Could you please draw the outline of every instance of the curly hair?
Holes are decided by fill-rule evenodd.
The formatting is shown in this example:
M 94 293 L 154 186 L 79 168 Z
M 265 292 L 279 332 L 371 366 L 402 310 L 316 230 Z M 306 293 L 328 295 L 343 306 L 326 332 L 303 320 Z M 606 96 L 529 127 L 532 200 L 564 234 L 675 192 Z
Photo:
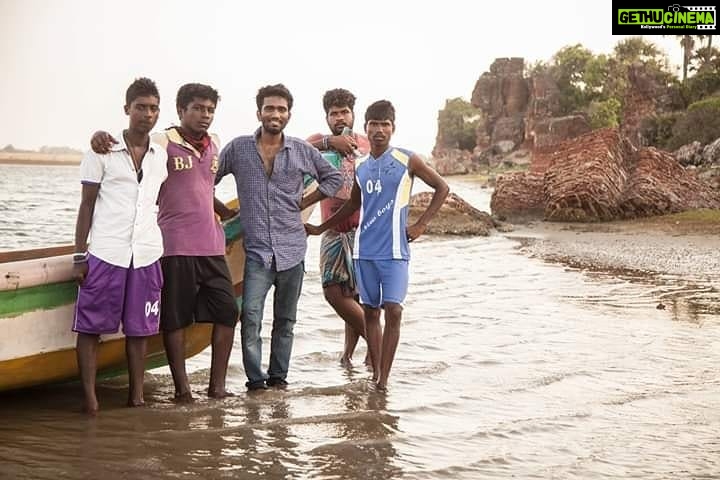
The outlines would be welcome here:
M 379 100 L 370 105 L 365 112 L 365 124 L 370 120 L 390 120 L 394 126 L 395 120 L 395 109 L 391 102 L 387 100 Z
M 126 92 L 126 105 L 130 105 L 133 101 L 139 97 L 146 96 L 155 96 L 159 101 L 160 97 L 157 87 L 154 81 L 148 78 L 142 77 L 136 79 L 128 88 Z
M 326 113 L 329 113 L 330 107 L 347 107 L 353 112 L 356 98 L 351 92 L 345 89 L 339 88 L 337 89 L 333 89 L 326 92 L 323 97 L 323 106 Z
M 193 102 L 194 99 L 210 100 L 216 106 L 220 98 L 217 90 L 207 85 L 196 83 L 190 83 L 181 86 L 177 93 L 176 102 L 176 108 L 179 109 L 185 110 L 189 104 Z
M 281 97 L 286 99 L 288 104 L 288 111 L 292 110 L 293 102 L 293 97 L 289 90 L 281 83 L 279 84 L 265 86 L 259 89 L 256 98 L 256 103 L 258 111 L 262 110 L 263 103 L 265 98 L 273 96 Z

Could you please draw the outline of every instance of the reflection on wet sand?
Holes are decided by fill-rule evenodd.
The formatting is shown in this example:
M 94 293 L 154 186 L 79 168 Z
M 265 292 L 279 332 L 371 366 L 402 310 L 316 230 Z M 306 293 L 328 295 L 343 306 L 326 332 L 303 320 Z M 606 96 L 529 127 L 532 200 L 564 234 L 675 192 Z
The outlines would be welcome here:
M 481 238 L 427 238 L 413 244 L 410 291 L 403 318 L 402 339 L 386 396 L 371 390 L 370 373 L 360 364 L 366 349 L 359 347 L 355 367 L 343 368 L 338 363 L 342 348 L 343 325 L 324 302 L 317 263 L 318 244 L 309 244 L 288 389 L 246 394 L 239 343 L 230 359 L 228 385 L 238 396 L 214 401 L 205 396 L 210 359 L 208 350 L 187 361 L 196 403 L 178 406 L 171 401 L 173 385 L 167 368 L 149 371 L 145 388 L 146 408 L 125 409 L 126 381 L 123 377 L 98 384 L 103 410 L 94 420 L 77 413 L 82 394 L 79 385 L 62 385 L 0 395 L 0 479 L 183 479 L 247 478 L 378 479 L 579 478 L 716 478 L 720 476 L 717 434 L 720 429 L 720 371 L 717 367 L 720 338 L 718 281 L 697 276 L 652 276 L 623 272 L 601 272 L 530 258 L 518 252 L 518 242 L 499 235 Z M 52 237 L 63 220 L 72 226 L 76 209 L 63 209 L 58 203 L 48 224 L 32 231 Z M 487 192 L 473 190 L 455 182 L 452 189 L 476 205 L 487 204 Z M 29 202 L 38 192 L 14 193 L 8 201 Z M 53 185 L 33 172 L 32 185 Z M 73 171 L 66 179 L 76 197 Z

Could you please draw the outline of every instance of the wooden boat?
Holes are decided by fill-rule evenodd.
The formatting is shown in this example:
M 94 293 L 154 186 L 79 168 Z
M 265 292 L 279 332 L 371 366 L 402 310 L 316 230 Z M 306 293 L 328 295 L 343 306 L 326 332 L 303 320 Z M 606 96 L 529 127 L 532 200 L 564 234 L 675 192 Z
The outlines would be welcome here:
M 72 246 L 57 247 L 0 253 L 0 329 L 3 333 L 0 342 L 0 391 L 75 379 L 78 375 L 75 347 L 76 336 L 71 330 L 78 288 L 72 276 Z M 126 372 L 125 343 L 124 334 L 101 335 L 98 351 L 98 376 L 113 376 Z M 235 233 L 227 237 L 226 256 L 230 265 L 236 295 L 241 302 L 244 259 L 241 230 L 230 221 L 225 227 Z M 194 324 L 186 330 L 186 358 L 203 351 L 210 343 L 212 326 L 208 324 Z M 148 338 L 147 369 L 167 364 L 161 336 L 159 334 Z
M 0 348 L 0 391 L 10 390 L 77 379 L 78 375 L 75 346 L 77 337 L 71 330 L 78 288 L 72 276 L 72 245 L 30 250 L 0 252 Z M 242 226 L 237 217 L 223 224 L 226 236 L 226 257 L 230 269 L 237 301 L 241 307 L 245 257 Z M 120 332 L 112 335 L 101 335 L 98 350 L 98 376 L 107 377 L 118 375 L 126 371 L 125 339 Z M 210 346 L 212 325 L 208 324 L 194 324 L 186 330 L 186 359 Z M 146 368 L 153 368 L 167 364 L 161 334 L 149 337 Z M 307 221 L 313 206 L 302 212 L 303 220 Z M 227 204 L 233 209 L 239 205 L 236 199 Z M 314 189 L 314 184 L 305 191 Z

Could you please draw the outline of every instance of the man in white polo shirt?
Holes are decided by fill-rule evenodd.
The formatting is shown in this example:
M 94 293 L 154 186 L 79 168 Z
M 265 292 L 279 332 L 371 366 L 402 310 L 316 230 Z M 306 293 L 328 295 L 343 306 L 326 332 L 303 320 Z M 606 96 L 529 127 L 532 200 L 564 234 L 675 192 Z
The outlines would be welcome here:
M 154 81 L 140 77 L 127 88 L 124 110 L 129 117 L 129 127 L 116 138 L 122 140 L 106 154 L 86 153 L 81 164 L 82 197 L 77 220 L 75 238 L 74 275 L 80 286 L 73 329 L 77 334 L 77 358 L 85 399 L 84 410 L 91 415 L 96 413 L 99 407 L 95 391 L 98 340 L 100 335 L 116 333 L 122 321 L 125 336 L 129 378 L 128 406 L 144 405 L 143 392 L 144 365 L 148 336 L 158 333 L 161 289 L 163 281 L 159 260 L 163 252 L 162 236 L 157 222 L 157 200 L 160 187 L 167 177 L 167 155 L 164 149 L 150 141 L 149 133 L 154 127 L 159 115 L 159 94 Z

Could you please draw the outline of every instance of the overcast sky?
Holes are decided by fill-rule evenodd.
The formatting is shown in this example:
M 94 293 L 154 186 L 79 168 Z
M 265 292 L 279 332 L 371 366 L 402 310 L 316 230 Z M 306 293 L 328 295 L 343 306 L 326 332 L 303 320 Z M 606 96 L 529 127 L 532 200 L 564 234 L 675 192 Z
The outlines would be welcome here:
M 522 56 L 528 61 L 548 60 L 560 47 L 580 43 L 597 53 L 608 53 L 620 38 L 611 36 L 610 1 L 496 2 L 463 1 L 403 2 L 388 0 L 363 0 L 355 2 L 300 0 L 253 1 L 175 0 L 0 0 L 0 137 L 0 148 L 7 144 L 32 149 L 47 145 L 86 149 L 89 136 L 98 128 L 117 132 L 128 124 L 122 109 L 126 87 L 139 75 L 156 80 L 161 93 L 161 114 L 157 129 L 177 123 L 173 100 L 180 85 L 190 82 L 208 83 L 219 90 L 221 97 L 212 129 L 226 142 L 238 135 L 252 132 L 258 125 L 254 100 L 258 87 L 282 81 L 296 97 L 287 134 L 303 137 L 326 128 L 321 100 L 326 89 L 346 87 L 357 95 L 356 115 L 360 120 L 367 105 L 382 98 L 391 100 L 397 108 L 395 144 L 428 155 L 435 142 L 438 112 L 447 98 L 463 97 L 469 100 L 475 82 L 497 57 Z M 676 62 L 675 40 L 654 37 Z M 356 121 L 355 130 L 362 130 L 362 120 Z

